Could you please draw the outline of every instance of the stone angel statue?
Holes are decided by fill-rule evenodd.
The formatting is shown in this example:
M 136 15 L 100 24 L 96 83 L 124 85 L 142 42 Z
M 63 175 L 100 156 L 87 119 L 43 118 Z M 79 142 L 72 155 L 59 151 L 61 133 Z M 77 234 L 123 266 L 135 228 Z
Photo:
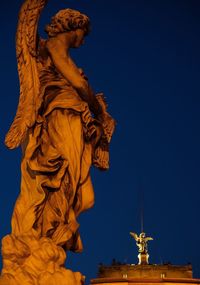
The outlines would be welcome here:
M 116 123 L 107 111 L 107 105 L 102 93 L 95 95 L 83 70 L 76 65 L 70 55 L 70 49 L 79 47 L 83 44 L 85 36 L 90 32 L 90 22 L 88 17 L 76 10 L 66 9 L 59 11 L 45 28 L 48 38 L 43 40 L 37 35 L 38 21 L 47 0 L 25 0 L 20 11 L 16 39 L 16 48 L 20 87 L 20 94 L 19 103 L 16 115 L 5 140 L 6 146 L 11 149 L 21 146 L 23 155 L 21 165 L 21 191 L 15 205 L 12 220 L 12 233 L 3 238 L 2 244 L 3 267 L 0 284 L 53 284 L 66 285 L 69 281 L 75 284 L 81 284 L 84 278 L 80 273 L 74 273 L 63 267 L 68 249 L 77 252 L 82 251 L 82 246 L 77 219 L 79 214 L 93 206 L 94 200 L 94 194 L 90 174 L 91 164 L 103 170 L 109 169 L 109 145 Z
M 138 247 L 138 252 L 140 253 L 144 253 L 144 254 L 148 253 L 148 250 L 147 243 L 149 241 L 154 239 L 151 237 L 146 237 L 146 234 L 144 232 L 140 233 L 139 237 L 136 233 L 130 232 L 130 235 L 135 239 L 136 243 L 136 244 Z

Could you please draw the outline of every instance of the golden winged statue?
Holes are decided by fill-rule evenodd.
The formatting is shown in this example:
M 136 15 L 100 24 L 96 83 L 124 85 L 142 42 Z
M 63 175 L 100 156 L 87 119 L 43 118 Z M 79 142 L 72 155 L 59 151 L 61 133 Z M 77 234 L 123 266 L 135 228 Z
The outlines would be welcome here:
M 90 32 L 90 21 L 88 17 L 78 11 L 70 9 L 63 9 L 56 13 L 46 27 L 47 39 L 41 39 L 37 33 L 39 17 L 47 1 L 43 0 L 25 0 L 20 10 L 16 38 L 16 48 L 20 85 L 20 95 L 18 109 L 13 122 L 6 136 L 5 144 L 12 149 L 22 145 L 21 178 L 21 190 L 15 205 L 12 218 L 12 233 L 3 238 L 2 244 L 3 267 L 0 284 L 36 284 L 40 285 L 53 284 L 65 285 L 71 282 L 76 285 L 82 284 L 84 278 L 79 272 L 75 273 L 63 267 L 68 249 L 77 252 L 82 251 L 82 246 L 77 219 L 79 214 L 93 206 L 94 202 L 94 194 L 90 174 L 91 164 L 102 170 L 109 169 L 109 145 L 116 123 L 107 111 L 107 106 L 103 93 L 94 94 L 87 77 L 82 69 L 75 64 L 70 54 L 71 48 L 78 48 L 83 44 L 85 37 Z
M 132 232 L 130 232 L 130 235 L 135 239 L 136 243 L 136 244 L 138 247 L 138 252 L 141 253 L 148 253 L 148 250 L 147 243 L 149 241 L 154 239 L 151 237 L 146 237 L 146 234 L 144 232 L 140 233 L 139 237 L 136 233 Z

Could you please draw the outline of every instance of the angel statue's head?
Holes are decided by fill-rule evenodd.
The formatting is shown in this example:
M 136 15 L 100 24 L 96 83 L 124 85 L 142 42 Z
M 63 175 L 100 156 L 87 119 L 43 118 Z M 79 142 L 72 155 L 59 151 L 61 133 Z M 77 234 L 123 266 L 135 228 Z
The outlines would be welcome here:
M 66 32 L 75 31 L 75 30 L 80 29 L 84 31 L 84 35 L 88 35 L 90 28 L 90 22 L 89 18 L 85 15 L 76 10 L 68 9 L 64 9 L 59 11 L 56 15 L 51 18 L 51 22 L 50 24 L 46 26 L 45 30 L 49 37 L 55 37 L 57 34 Z
M 143 231 L 140 235 L 141 238 L 145 238 L 145 233 Z

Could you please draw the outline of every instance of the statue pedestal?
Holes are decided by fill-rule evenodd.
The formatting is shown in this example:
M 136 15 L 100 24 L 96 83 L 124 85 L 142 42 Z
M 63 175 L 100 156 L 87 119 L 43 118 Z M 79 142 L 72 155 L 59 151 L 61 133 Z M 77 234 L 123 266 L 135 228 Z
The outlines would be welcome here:
M 148 260 L 149 258 L 149 254 L 147 253 L 139 253 L 138 256 L 139 261 L 138 264 L 141 265 L 145 265 L 149 264 Z

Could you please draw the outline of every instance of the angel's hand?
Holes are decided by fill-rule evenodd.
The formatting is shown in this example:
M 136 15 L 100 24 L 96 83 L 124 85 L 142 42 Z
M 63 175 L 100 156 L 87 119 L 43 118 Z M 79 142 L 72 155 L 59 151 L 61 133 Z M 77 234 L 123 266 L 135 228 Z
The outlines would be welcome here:
M 108 105 L 107 105 L 105 97 L 103 93 L 98 93 L 95 95 L 98 102 L 102 109 L 102 115 L 106 113 L 107 113 L 107 109 Z

